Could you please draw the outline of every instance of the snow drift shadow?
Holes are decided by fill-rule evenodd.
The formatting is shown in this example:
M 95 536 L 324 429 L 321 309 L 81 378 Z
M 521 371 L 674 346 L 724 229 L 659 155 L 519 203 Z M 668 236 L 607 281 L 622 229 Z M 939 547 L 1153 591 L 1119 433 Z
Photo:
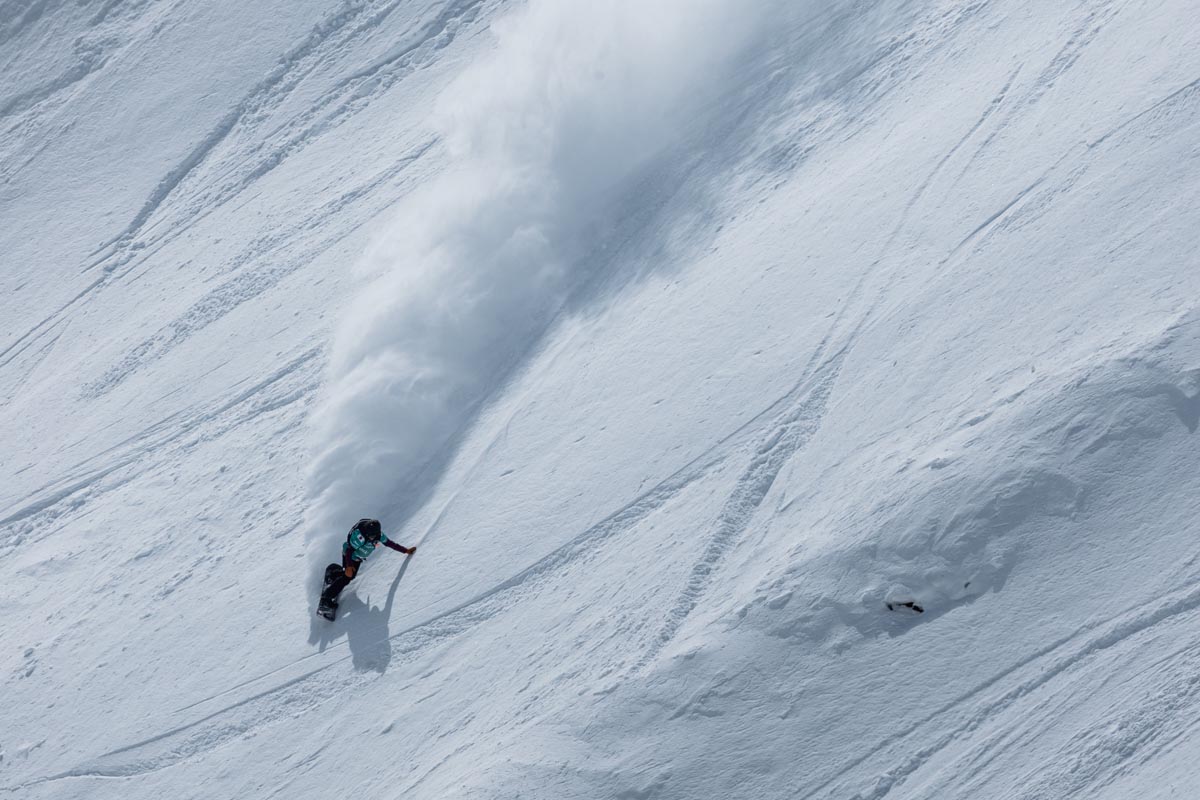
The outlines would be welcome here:
M 467 70 L 442 96 L 435 121 L 451 158 L 450 169 L 407 200 L 365 258 L 365 270 L 377 278 L 346 310 L 333 344 L 326 394 L 311 421 L 315 456 L 310 478 L 310 507 L 307 522 L 312 590 L 328 554 L 329 537 L 363 515 L 379 516 L 393 532 L 426 498 L 458 436 L 493 389 L 511 374 L 577 285 L 604 261 L 590 250 L 606 216 L 652 160 L 698 121 L 761 26 L 766 8 L 751 13 L 733 0 L 660 0 L 651 4 L 629 1 L 595 4 L 536 1 L 495 24 L 496 51 Z M 636 198 L 624 197 L 624 215 Z

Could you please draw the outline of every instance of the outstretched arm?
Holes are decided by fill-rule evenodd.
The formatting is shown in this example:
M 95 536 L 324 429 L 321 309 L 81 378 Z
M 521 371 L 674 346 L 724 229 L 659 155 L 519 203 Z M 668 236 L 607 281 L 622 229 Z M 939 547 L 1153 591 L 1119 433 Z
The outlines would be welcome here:
M 415 546 L 411 547 L 405 547 L 390 540 L 387 540 L 383 542 L 385 546 L 402 553 L 409 555 L 415 552 L 416 548 Z

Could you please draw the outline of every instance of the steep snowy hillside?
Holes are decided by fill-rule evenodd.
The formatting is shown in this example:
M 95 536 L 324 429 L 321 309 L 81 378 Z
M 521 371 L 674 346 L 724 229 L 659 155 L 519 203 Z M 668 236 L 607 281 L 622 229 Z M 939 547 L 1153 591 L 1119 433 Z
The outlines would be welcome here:
M 861 2 L 370 0 L 192 4 L 169 0 L 15 0 L 0 5 L 0 556 L 5 566 L 0 791 L 14 798 L 308 797 L 1189 798 L 1200 783 L 1200 473 L 1200 20 L 1185 0 Z M 316 578 L 355 519 L 370 514 L 417 556 L 374 555 L 329 623 L 314 616 Z

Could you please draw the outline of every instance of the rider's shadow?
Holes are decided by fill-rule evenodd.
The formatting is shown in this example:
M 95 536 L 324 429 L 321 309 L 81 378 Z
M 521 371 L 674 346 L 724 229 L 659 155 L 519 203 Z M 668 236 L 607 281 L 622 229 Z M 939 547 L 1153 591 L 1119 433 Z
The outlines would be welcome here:
M 321 650 L 330 639 L 344 631 L 351 653 L 353 666 L 359 670 L 385 672 L 391 661 L 391 647 L 389 621 L 397 591 L 410 562 L 410 557 L 406 557 L 390 587 L 383 608 L 371 605 L 369 595 L 366 603 L 353 591 L 344 591 L 341 595 L 337 617 L 333 623 L 325 623 L 334 629 L 325 631 L 328 636 L 321 636 Z

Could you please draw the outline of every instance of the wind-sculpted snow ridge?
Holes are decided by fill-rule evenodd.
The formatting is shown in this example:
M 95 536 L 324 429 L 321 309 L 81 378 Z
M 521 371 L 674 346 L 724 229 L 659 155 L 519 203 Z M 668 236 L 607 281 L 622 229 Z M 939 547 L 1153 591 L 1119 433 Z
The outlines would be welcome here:
M 622 194 L 645 166 L 692 126 L 707 103 L 718 97 L 728 72 L 758 30 L 763 9 L 753 12 L 730 0 L 588 3 L 535 2 L 496 25 L 497 49 L 483 62 L 471 66 L 441 99 L 439 126 L 454 159 L 449 172 L 406 202 L 367 258 L 367 270 L 379 276 L 346 310 L 334 344 L 326 399 L 313 424 L 316 461 L 312 470 L 310 530 L 323 541 L 346 520 L 368 514 L 396 516 L 412 510 L 423 470 L 428 470 L 494 387 L 511 373 L 577 284 L 603 265 L 604 255 L 588 251 L 614 202 L 638 202 Z
M 1124 462 L 1143 447 L 1153 454 L 1155 441 L 1183 431 L 1194 434 L 1200 423 L 1200 313 L 1189 310 L 1152 337 L 1120 355 L 1081 366 L 1066 374 L 1039 376 L 965 418 L 924 456 L 907 458 L 897 472 L 902 477 L 925 471 L 938 476 L 922 494 L 908 488 L 902 495 L 881 497 L 865 514 L 880 531 L 847 552 L 836 549 L 816 571 L 800 557 L 794 569 L 803 579 L 786 576 L 772 582 L 755 602 L 740 610 L 740 617 L 763 618 L 770 635 L 841 644 L 834 635 L 842 625 L 865 635 L 902 633 L 910 623 L 877 613 L 886 604 L 914 600 L 925 609 L 925 622 L 990 592 L 1000 592 L 1010 571 L 1031 545 L 1021 537 L 1047 520 L 1068 530 L 1096 499 L 1110 494 L 1104 483 L 1133 470 Z M 828 595 L 815 589 L 813 574 L 838 577 Z M 990 440 L 996 442 L 974 454 L 971 450 Z

